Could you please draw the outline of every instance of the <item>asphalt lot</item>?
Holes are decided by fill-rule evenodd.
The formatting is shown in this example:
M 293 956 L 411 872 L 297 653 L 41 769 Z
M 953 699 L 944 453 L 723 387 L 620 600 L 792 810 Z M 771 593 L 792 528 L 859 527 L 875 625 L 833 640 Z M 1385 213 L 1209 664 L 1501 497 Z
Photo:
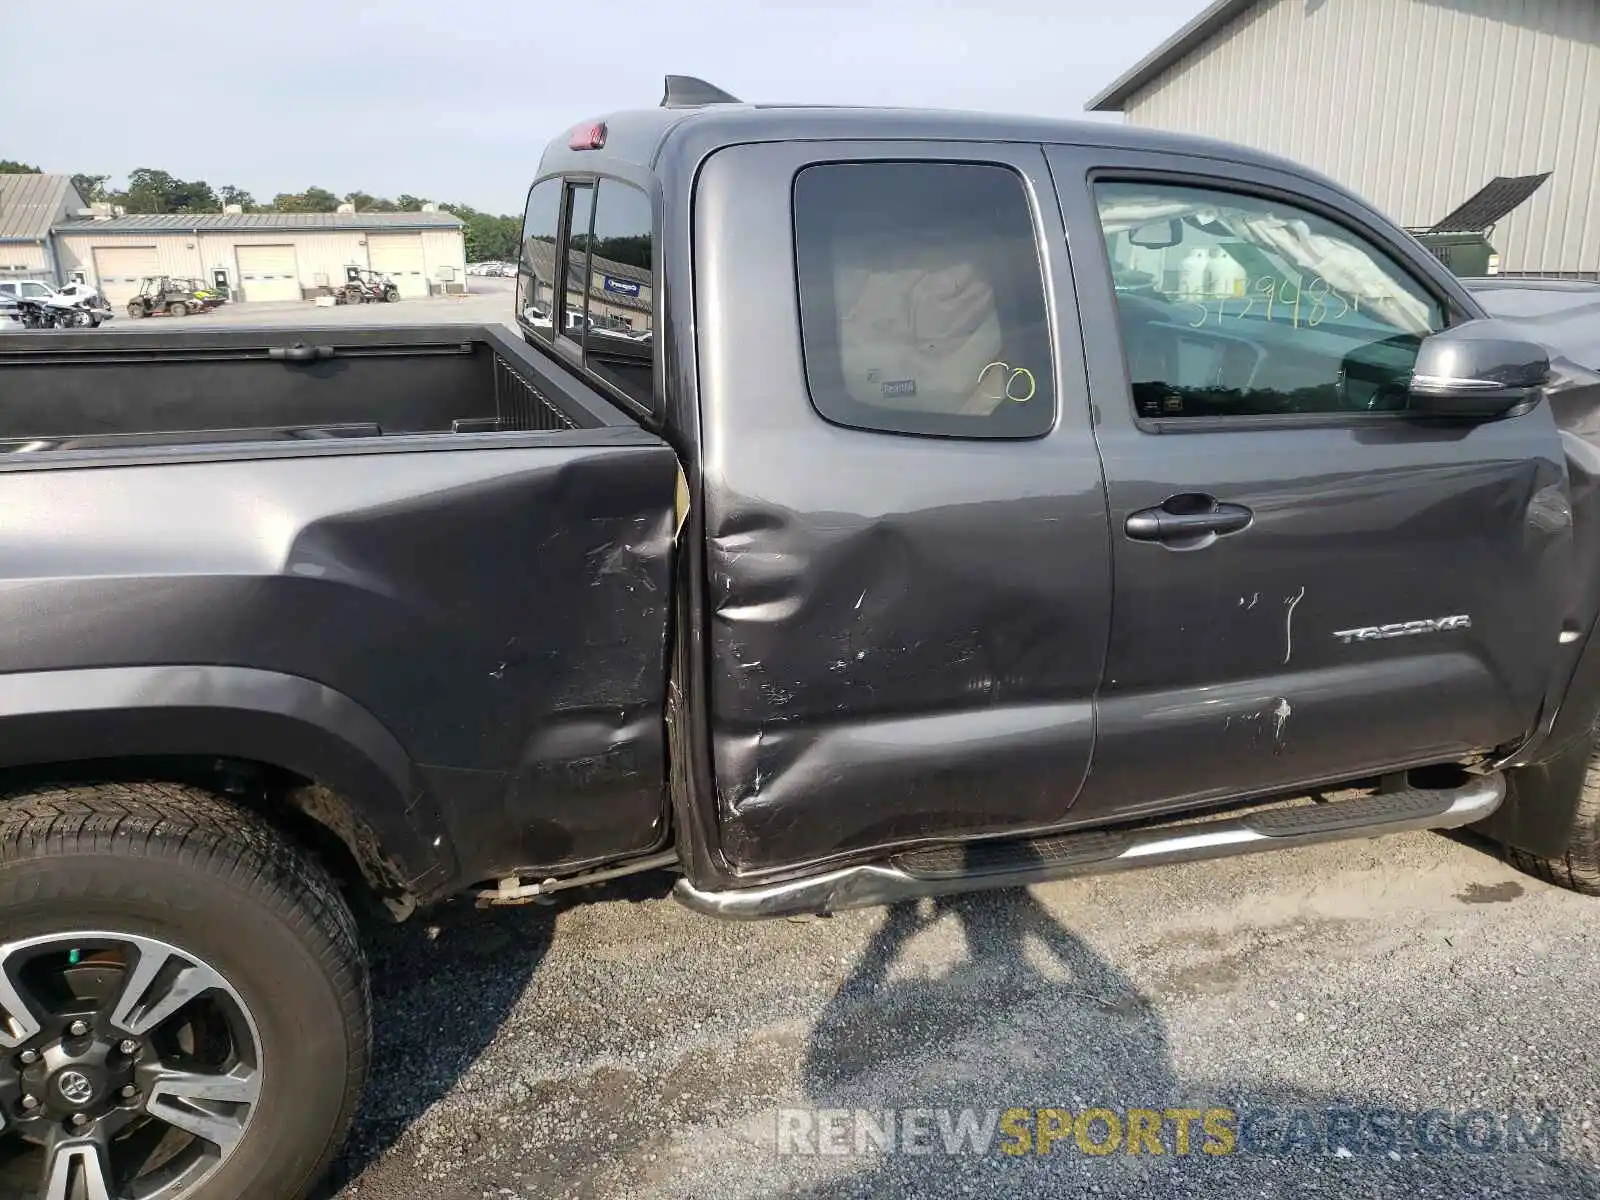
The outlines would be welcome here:
M 664 897 L 669 879 L 653 876 L 557 906 L 485 912 L 454 906 L 399 928 L 371 928 L 378 1045 L 372 1085 L 327 1195 L 343 1200 L 464 1200 L 573 1197 L 607 1200 L 1096 1195 L 1111 1197 L 1600 1197 L 1600 1141 L 1595 1102 L 1600 1036 L 1599 902 L 1520 876 L 1472 840 L 1425 834 L 1156 870 L 815 921 L 733 925 L 695 916 Z M 1560 1114 L 1557 1151 L 1475 1153 L 1449 1138 L 1445 1149 L 1268 1145 L 1256 1152 L 1180 1154 L 1170 1131 L 1160 1154 L 1084 1154 L 1070 1134 L 1049 1154 L 779 1153 L 779 1122 L 830 1122 L 819 1110 L 1093 1109 L 1232 1109 L 1245 1115 L 1309 1113 L 1315 1141 L 1329 1110 L 1393 1114 L 1404 1127 L 1435 1110 Z M 190 319 L 194 327 L 509 321 L 511 281 L 474 278 L 472 296 L 328 310 L 301 304 L 241 306 Z M 111 334 L 146 324 L 122 319 L 107 327 Z
M 417 325 L 447 323 L 510 323 L 516 281 L 498 277 L 468 277 L 468 295 L 405 300 L 392 304 L 368 304 L 352 306 L 319 307 L 309 302 L 271 302 L 225 305 L 210 312 L 180 319 L 185 329 L 300 326 Z M 117 315 L 100 329 L 110 334 L 165 329 L 176 320 L 161 316 L 135 321 L 119 310 Z

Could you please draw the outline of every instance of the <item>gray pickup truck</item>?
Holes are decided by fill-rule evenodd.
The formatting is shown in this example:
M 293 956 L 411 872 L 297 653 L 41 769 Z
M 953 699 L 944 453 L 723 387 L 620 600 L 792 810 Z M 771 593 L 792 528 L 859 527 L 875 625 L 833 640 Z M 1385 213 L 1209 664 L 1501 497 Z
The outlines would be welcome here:
M 668 869 L 691 909 L 734 919 L 813 912 L 1390 832 L 1476 825 L 1530 871 L 1579 890 L 1600 891 L 1600 777 L 1591 765 L 1600 705 L 1600 376 L 1499 319 L 1398 226 L 1323 177 L 1239 148 L 1118 127 L 952 114 L 747 106 L 695 80 L 672 78 L 662 107 L 585 122 L 546 151 L 529 193 L 514 326 L 27 334 L 0 343 L 0 1196 L 221 1200 L 301 1195 L 340 1145 L 369 1061 L 368 987 L 353 906 L 399 919 L 454 894 L 509 905 L 633 872 Z

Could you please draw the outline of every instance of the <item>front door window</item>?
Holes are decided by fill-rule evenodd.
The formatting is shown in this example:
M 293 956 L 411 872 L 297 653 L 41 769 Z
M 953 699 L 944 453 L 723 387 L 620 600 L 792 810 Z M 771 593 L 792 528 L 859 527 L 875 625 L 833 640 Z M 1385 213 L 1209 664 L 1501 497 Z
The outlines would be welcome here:
M 1302 207 L 1267 198 L 1209 189 L 1145 182 L 1102 182 L 1094 190 L 1110 261 L 1135 408 L 1141 419 L 1321 414 L 1405 409 L 1410 374 L 1422 339 L 1446 324 L 1440 304 L 1381 250 L 1361 236 Z

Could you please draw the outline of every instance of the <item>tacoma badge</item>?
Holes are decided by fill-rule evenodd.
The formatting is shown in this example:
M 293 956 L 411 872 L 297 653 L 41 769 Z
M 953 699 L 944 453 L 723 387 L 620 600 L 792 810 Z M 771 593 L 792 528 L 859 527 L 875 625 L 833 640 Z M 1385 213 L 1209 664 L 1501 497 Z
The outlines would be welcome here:
M 1416 620 L 1376 626 L 1360 627 L 1334 632 L 1334 636 L 1346 644 L 1411 636 L 1423 634 L 1470 629 L 1472 624 L 1470 615 L 1463 614 L 1437 618 Z

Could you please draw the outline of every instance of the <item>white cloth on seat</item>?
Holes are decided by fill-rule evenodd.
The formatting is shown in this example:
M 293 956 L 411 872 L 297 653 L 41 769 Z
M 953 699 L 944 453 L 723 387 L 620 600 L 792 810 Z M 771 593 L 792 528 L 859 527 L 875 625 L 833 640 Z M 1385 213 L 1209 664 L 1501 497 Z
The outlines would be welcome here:
M 990 412 L 1004 383 L 1003 371 L 984 388 L 979 378 L 1000 355 L 1003 341 L 994 290 L 983 268 L 987 257 L 980 246 L 942 245 L 926 239 L 889 236 L 869 246 L 835 244 L 834 294 L 842 368 L 847 393 L 858 403 L 882 408 L 947 413 Z

